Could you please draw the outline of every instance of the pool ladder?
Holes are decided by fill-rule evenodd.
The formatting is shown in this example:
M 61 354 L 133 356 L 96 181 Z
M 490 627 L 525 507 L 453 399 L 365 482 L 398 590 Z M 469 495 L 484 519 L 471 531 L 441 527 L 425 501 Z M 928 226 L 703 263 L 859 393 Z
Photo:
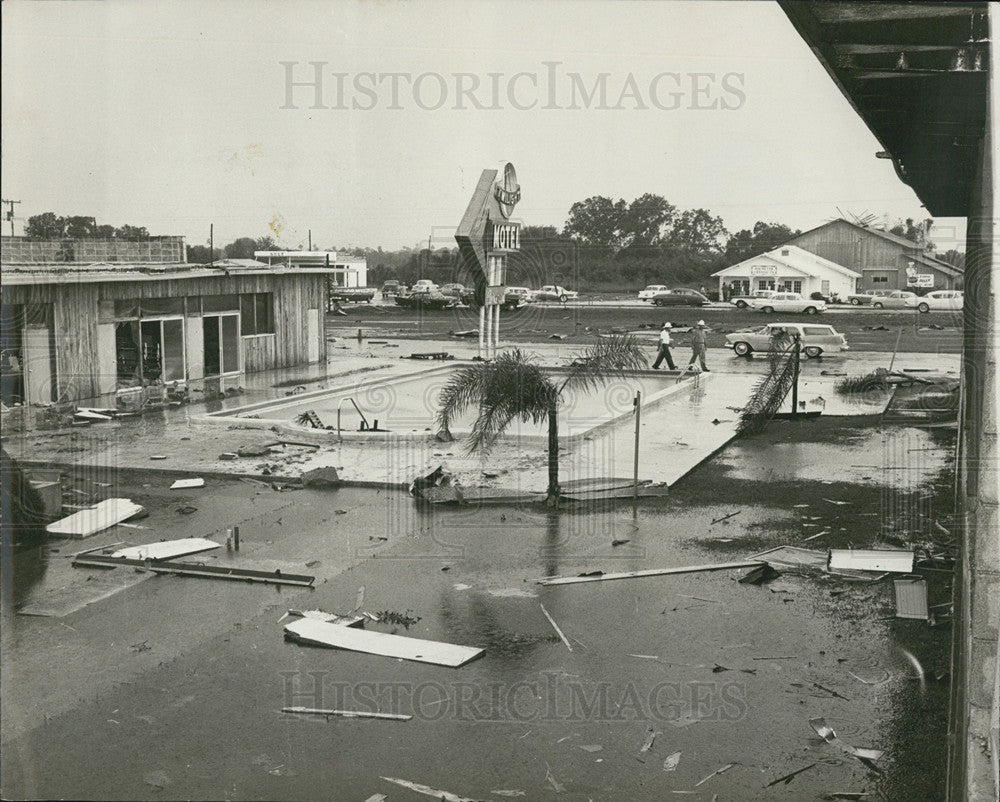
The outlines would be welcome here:
M 359 431 L 373 431 L 378 429 L 378 422 L 376 419 L 374 427 L 370 425 L 366 417 L 352 397 L 341 398 L 338 403 L 337 412 L 337 425 L 338 441 L 342 443 L 341 411 L 342 405 L 345 401 L 349 401 L 355 409 L 361 418 L 361 423 Z

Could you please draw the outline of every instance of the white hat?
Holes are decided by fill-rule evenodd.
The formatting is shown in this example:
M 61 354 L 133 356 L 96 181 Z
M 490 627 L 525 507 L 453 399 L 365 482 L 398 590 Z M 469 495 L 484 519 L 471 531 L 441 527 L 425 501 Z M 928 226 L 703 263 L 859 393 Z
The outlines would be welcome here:
M 699 320 L 697 324 L 695 324 L 699 327 L 705 327 L 706 325 L 704 320 Z
M 669 322 L 665 322 L 662 327 L 663 329 L 667 329 L 672 328 L 672 324 Z

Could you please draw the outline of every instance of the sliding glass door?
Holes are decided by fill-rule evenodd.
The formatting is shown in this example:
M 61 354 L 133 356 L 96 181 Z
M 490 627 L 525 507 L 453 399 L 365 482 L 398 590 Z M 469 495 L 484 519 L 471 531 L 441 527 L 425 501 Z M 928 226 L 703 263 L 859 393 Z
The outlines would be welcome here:
M 204 364 L 205 377 L 240 373 L 240 317 L 238 313 L 231 314 L 212 314 L 203 316 Z

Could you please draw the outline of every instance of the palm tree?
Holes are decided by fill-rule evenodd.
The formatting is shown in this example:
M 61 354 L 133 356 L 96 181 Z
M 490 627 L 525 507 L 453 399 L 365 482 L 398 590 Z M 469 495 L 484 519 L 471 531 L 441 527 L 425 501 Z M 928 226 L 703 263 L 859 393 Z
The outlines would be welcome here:
M 790 391 L 793 393 L 792 417 L 797 413 L 797 391 L 800 356 L 800 341 L 798 335 L 793 338 L 783 329 L 773 329 L 768 352 L 769 368 L 767 373 L 758 381 L 748 402 L 741 412 L 737 430 L 738 434 L 752 434 L 761 431 L 769 420 L 776 414 Z
M 472 427 L 467 446 L 467 453 L 488 454 L 510 423 L 515 419 L 536 424 L 548 420 L 548 502 L 554 505 L 560 494 L 558 475 L 558 409 L 565 389 L 592 389 L 611 379 L 624 377 L 629 371 L 646 367 L 646 359 L 638 342 L 630 335 L 614 335 L 599 339 L 572 362 L 564 378 L 546 375 L 531 356 L 518 349 L 500 355 L 492 362 L 481 362 L 456 371 L 440 393 L 437 422 L 442 432 L 448 433 L 450 423 L 470 406 L 478 406 L 478 415 Z

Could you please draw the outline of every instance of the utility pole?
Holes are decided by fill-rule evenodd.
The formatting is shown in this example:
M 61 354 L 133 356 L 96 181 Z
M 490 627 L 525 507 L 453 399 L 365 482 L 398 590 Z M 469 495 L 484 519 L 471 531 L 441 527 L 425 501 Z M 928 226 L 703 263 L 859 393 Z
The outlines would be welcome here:
M 0 202 L 8 205 L 8 209 L 5 215 L 6 220 L 10 223 L 11 232 L 11 236 L 14 237 L 14 205 L 22 202 L 19 200 L 14 200 L 2 199 Z
M 214 264 L 214 223 L 210 225 L 210 260 L 209 264 Z
M 313 251 L 312 244 L 311 229 L 309 229 L 308 232 L 308 249 L 311 253 L 312 249 Z

